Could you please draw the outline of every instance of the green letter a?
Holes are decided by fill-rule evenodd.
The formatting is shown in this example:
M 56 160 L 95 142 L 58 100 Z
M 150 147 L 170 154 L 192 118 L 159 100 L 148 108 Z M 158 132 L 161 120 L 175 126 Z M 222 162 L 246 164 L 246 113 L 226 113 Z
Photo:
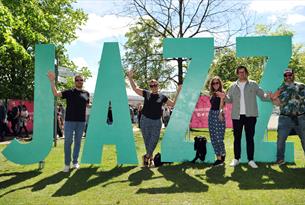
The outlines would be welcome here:
M 133 135 L 131 121 L 126 93 L 124 77 L 118 45 L 117 43 L 104 43 L 97 81 L 95 91 L 94 99 L 92 108 L 90 112 L 90 123 L 88 124 L 87 137 L 85 144 L 81 162 L 89 164 L 99 164 L 101 161 L 103 144 L 115 144 L 118 157 L 118 164 L 138 164 Z M 109 101 L 111 102 L 112 108 L 113 121 L 112 125 L 108 125 L 106 122 L 108 111 Z

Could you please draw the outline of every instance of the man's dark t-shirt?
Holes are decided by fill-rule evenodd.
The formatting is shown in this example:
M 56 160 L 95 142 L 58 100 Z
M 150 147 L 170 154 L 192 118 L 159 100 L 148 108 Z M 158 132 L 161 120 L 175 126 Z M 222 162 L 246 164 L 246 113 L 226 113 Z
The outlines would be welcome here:
M 142 114 L 146 117 L 152 119 L 160 119 L 162 115 L 162 105 L 167 102 L 168 98 L 164 95 L 160 93 L 156 94 L 154 94 L 147 90 L 143 90 L 144 104 L 142 111 Z
M 67 104 L 65 120 L 66 121 L 74 121 L 85 122 L 86 120 L 86 107 L 89 102 L 89 98 L 90 96 L 89 92 L 88 92 L 84 90 L 78 90 L 74 88 L 75 89 L 72 89 L 66 90 L 62 92 L 62 98 L 67 100 Z
M 14 106 L 12 109 L 12 118 L 15 119 L 17 117 L 19 110 L 18 106 Z

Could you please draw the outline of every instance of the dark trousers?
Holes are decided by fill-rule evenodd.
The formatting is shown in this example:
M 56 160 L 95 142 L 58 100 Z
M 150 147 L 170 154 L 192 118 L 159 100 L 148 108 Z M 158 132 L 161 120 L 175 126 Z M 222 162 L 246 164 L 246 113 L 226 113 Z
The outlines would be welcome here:
M 4 138 L 5 134 L 4 135 L 5 131 L 5 123 L 3 121 L 5 120 L 2 121 L 1 119 L 0 124 L 0 140 L 1 142 Z
M 11 128 L 13 132 L 14 136 L 18 136 L 17 135 L 19 131 L 19 124 L 18 126 L 19 122 L 19 120 L 17 117 L 15 120 L 14 118 L 11 122 Z
M 24 122 L 23 122 L 20 127 L 18 134 L 18 136 L 21 136 L 22 129 L 24 129 L 26 136 L 27 138 L 29 136 L 27 128 Z
M 246 141 L 247 155 L 249 161 L 254 159 L 254 138 L 256 121 L 256 117 L 247 117 L 244 115 L 240 115 L 240 119 L 238 120 L 232 119 L 233 123 L 234 143 L 234 153 L 235 159 L 239 160 L 241 156 L 241 140 L 243 128 L 245 128 L 246 137 Z

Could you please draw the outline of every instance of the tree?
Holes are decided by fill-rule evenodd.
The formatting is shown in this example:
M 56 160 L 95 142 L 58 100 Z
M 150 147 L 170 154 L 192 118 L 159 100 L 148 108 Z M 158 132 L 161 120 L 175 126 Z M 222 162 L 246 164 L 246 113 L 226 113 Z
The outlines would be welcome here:
M 237 58 L 235 50 L 231 48 L 226 48 L 218 50 L 215 56 L 215 60 L 213 64 L 210 72 L 210 76 L 219 75 L 224 81 L 225 88 L 229 87 L 232 81 L 236 81 L 235 68 L 239 65 L 244 65 L 248 68 L 249 72 L 249 78 L 258 82 L 261 80 L 265 63 L 265 57 L 253 57 Z M 288 67 L 294 69 L 296 73 L 296 80 L 305 83 L 305 54 L 304 45 L 300 44 L 293 44 L 292 49 L 292 56 L 290 61 Z M 285 24 L 280 23 L 273 25 L 268 25 L 260 24 L 256 25 L 256 35 L 275 36 L 293 36 L 294 32 Z
M 305 83 L 305 48 L 304 44 L 294 43 L 293 42 L 292 49 L 292 55 L 288 67 L 294 70 L 296 74 L 295 76 L 297 81 L 304 83 Z M 286 36 L 292 36 L 296 33 L 288 27 L 290 26 L 280 22 L 274 25 L 268 25 L 260 24 L 256 26 L 256 33 L 261 35 Z
M 82 10 L 73 8 L 72 4 L 76 0 L 24 0 L 18 1 L 2 0 L 2 4 L 0 4 L 0 74 L 1 82 L 0 86 L 1 94 L 1 98 L 33 99 L 34 63 L 34 46 L 38 43 L 51 43 L 56 45 L 56 56 L 61 66 L 76 68 L 73 62 L 71 62 L 66 54 L 65 44 L 72 42 L 77 37 L 75 31 L 87 20 L 87 16 Z
M 231 82 L 236 81 L 237 77 L 236 78 L 235 70 L 238 65 L 245 65 L 247 68 L 249 72 L 249 78 L 258 82 L 259 83 L 261 79 L 265 61 L 263 57 L 251 57 L 237 58 L 236 55 L 236 51 L 231 48 L 224 48 L 219 50 L 218 50 L 215 55 L 215 59 L 211 67 L 211 69 L 209 73 L 210 76 L 219 76 L 224 82 L 224 89 L 228 88 L 231 84 Z
M 169 37 L 174 38 L 189 38 L 203 36 L 215 36 L 216 48 L 222 48 L 233 44 L 231 40 L 237 33 L 246 33 L 249 26 L 249 19 L 245 13 L 244 5 L 241 3 L 226 2 L 225 0 L 204 0 L 192 1 L 180 0 L 176 1 L 170 0 L 132 0 L 128 2 L 129 7 L 128 12 L 135 14 L 145 23 L 145 19 L 148 17 L 156 24 L 146 24 L 154 30 L 163 38 Z M 178 82 L 181 83 L 183 78 L 183 67 L 186 67 L 185 59 L 180 58 L 176 59 L 178 64 Z
M 145 24 L 141 21 L 136 23 L 125 35 L 127 41 L 124 46 L 125 50 L 126 50 L 123 61 L 125 69 L 131 66 L 134 71 L 135 79 L 138 85 L 142 88 L 149 89 L 149 80 L 154 79 L 158 80 L 161 88 L 164 88 L 170 82 L 167 80 L 174 80 L 172 76 L 173 68 L 169 65 L 163 66 L 163 62 L 161 53 L 162 47 L 162 37 L 160 40 L 159 34 L 151 27 L 155 26 L 155 22 L 151 20 L 145 20 Z

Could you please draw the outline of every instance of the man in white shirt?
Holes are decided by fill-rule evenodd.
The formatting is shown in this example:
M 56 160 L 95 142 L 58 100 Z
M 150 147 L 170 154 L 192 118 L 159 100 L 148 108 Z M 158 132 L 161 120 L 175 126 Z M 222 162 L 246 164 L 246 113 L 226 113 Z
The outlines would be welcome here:
M 234 139 L 234 158 L 230 166 L 234 167 L 238 165 L 241 155 L 241 143 L 242 131 L 245 127 L 246 139 L 248 163 L 252 168 L 258 168 L 254 160 L 254 141 L 255 127 L 258 114 L 258 110 L 257 105 L 256 96 L 260 97 L 261 100 L 266 101 L 270 101 L 270 96 L 261 89 L 255 81 L 248 80 L 248 69 L 244 66 L 237 66 L 236 73 L 239 79 L 231 85 L 227 93 L 228 94 L 217 93 L 218 97 L 225 98 L 225 102 L 232 103 L 232 115 Z

